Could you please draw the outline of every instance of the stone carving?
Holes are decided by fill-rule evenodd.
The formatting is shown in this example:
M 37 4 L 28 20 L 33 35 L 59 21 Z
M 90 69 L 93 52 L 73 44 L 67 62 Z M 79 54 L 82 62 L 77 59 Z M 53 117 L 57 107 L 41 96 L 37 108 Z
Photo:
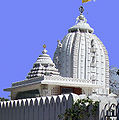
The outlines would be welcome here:
M 62 42 L 61 44 L 60 40 L 56 41 L 58 42 L 58 48 L 62 48 Z
M 91 42 L 91 47 L 94 47 L 94 39 L 92 39 Z

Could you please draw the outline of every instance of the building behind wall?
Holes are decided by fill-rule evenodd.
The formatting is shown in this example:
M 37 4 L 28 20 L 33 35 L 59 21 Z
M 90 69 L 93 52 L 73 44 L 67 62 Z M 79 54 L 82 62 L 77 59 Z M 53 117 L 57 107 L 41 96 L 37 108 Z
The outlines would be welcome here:
M 83 12 L 84 8 L 80 7 L 80 16 L 77 17 L 77 24 L 72 27 L 68 30 L 68 34 L 66 35 L 62 41 L 58 41 L 57 47 L 55 52 L 54 55 L 53 61 L 47 53 L 46 47 L 44 44 L 44 50 L 43 48 L 42 54 L 37 59 L 25 80 L 17 82 L 12 84 L 12 87 L 5 89 L 5 91 L 10 91 L 11 93 L 11 99 L 32 98 L 30 97 L 45 96 L 56 95 L 70 93 L 82 94 L 91 95 L 92 93 L 103 94 L 109 94 L 109 65 L 108 54 L 105 47 L 98 37 L 94 34 L 94 31 L 87 22 L 86 18 L 84 17 Z

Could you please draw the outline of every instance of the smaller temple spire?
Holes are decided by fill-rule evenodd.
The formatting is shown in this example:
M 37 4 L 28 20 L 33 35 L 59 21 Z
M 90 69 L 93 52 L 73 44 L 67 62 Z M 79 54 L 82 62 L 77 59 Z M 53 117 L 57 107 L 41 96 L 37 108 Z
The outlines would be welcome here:
M 48 53 L 47 52 L 45 43 L 43 46 L 44 50 L 41 52 L 44 54 Z
M 30 72 L 29 72 L 27 77 L 25 78 L 29 79 L 37 77 L 46 76 L 53 76 L 51 75 L 55 76 L 60 74 L 56 68 L 55 69 L 55 65 L 52 60 L 48 54 L 45 53 L 47 53 L 46 46 L 44 43 L 43 48 L 44 48 L 42 52 L 44 54 L 42 54 L 38 57 L 36 62 L 34 63 L 33 67 Z

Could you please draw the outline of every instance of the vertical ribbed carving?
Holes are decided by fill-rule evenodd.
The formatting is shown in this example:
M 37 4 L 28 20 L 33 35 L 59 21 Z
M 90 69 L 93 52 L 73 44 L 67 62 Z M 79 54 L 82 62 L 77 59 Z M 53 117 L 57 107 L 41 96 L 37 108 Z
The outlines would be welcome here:
M 85 72 L 85 56 L 86 58 L 85 54 L 86 50 L 85 52 L 85 43 L 86 45 L 85 40 L 85 33 L 81 33 L 80 44 L 80 53 L 79 54 L 80 58 L 79 56 L 80 60 L 79 58 L 80 65 L 80 69 L 79 67 L 80 73 L 80 77 L 78 78 L 82 79 L 86 79 L 84 78 Z
M 72 70 L 71 72 L 72 66 L 72 59 L 71 61 L 72 57 L 71 58 L 72 53 L 71 55 L 73 41 L 74 39 L 75 33 L 72 33 L 71 37 L 70 35 L 69 41 L 67 45 L 66 54 L 66 76 L 64 73 L 64 76 L 69 77 L 73 77 L 71 76 Z
M 106 94 L 109 94 L 109 62 L 108 53 L 105 47 L 102 42 L 103 41 L 101 41 L 98 39 L 100 43 L 102 46 L 105 56 L 105 86 L 104 86 L 106 89 L 105 93 L 106 91 Z
M 78 33 L 77 31 L 74 37 L 73 45 L 72 50 L 72 76 L 73 78 L 77 78 L 77 73 L 78 71 L 77 72 L 78 61 L 78 57 L 79 43 L 79 39 L 77 39 L 81 37 L 79 37 L 80 35 L 79 31 Z
M 67 65 L 67 58 L 66 60 L 67 55 L 66 50 L 67 52 L 67 46 L 69 39 L 70 38 L 72 34 L 68 34 L 65 38 L 66 39 L 63 39 L 62 43 L 61 56 L 60 55 L 59 60 L 61 67 L 60 72 L 61 76 L 64 76 L 65 75 L 66 77 L 67 73 L 67 67 L 66 69 Z

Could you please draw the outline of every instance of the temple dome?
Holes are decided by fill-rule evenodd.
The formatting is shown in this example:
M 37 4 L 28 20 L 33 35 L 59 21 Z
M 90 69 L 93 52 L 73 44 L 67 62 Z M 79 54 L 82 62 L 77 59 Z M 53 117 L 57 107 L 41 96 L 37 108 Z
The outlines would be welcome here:
M 79 22 L 68 30 L 68 33 L 61 42 L 58 39 L 58 44 L 56 50 L 54 54 L 54 58 L 53 59 L 57 69 L 59 70 L 61 76 L 64 77 L 68 77 L 82 79 L 89 80 L 103 86 L 103 88 L 99 90 L 101 94 L 102 93 L 108 93 L 109 91 L 109 65 L 108 54 L 106 49 L 103 44 L 98 37 L 94 34 L 93 33 L 94 31 L 87 22 L 86 18 L 83 15 L 81 11 L 80 17 L 79 15 L 77 18 L 77 22 Z
M 81 14 L 81 15 L 77 17 L 77 22 L 79 22 L 68 30 L 70 32 L 83 31 L 88 31 L 89 33 L 93 33 L 94 31 L 87 22 L 86 18 Z
M 57 69 L 56 70 L 55 65 L 48 54 L 47 53 L 46 55 L 47 51 L 44 47 L 44 50 L 42 52 L 43 54 L 38 57 L 36 62 L 34 63 L 33 67 L 30 72 L 29 72 L 27 77 L 26 78 L 28 79 L 40 76 L 42 76 L 47 75 L 45 76 L 59 75 L 59 73 Z

